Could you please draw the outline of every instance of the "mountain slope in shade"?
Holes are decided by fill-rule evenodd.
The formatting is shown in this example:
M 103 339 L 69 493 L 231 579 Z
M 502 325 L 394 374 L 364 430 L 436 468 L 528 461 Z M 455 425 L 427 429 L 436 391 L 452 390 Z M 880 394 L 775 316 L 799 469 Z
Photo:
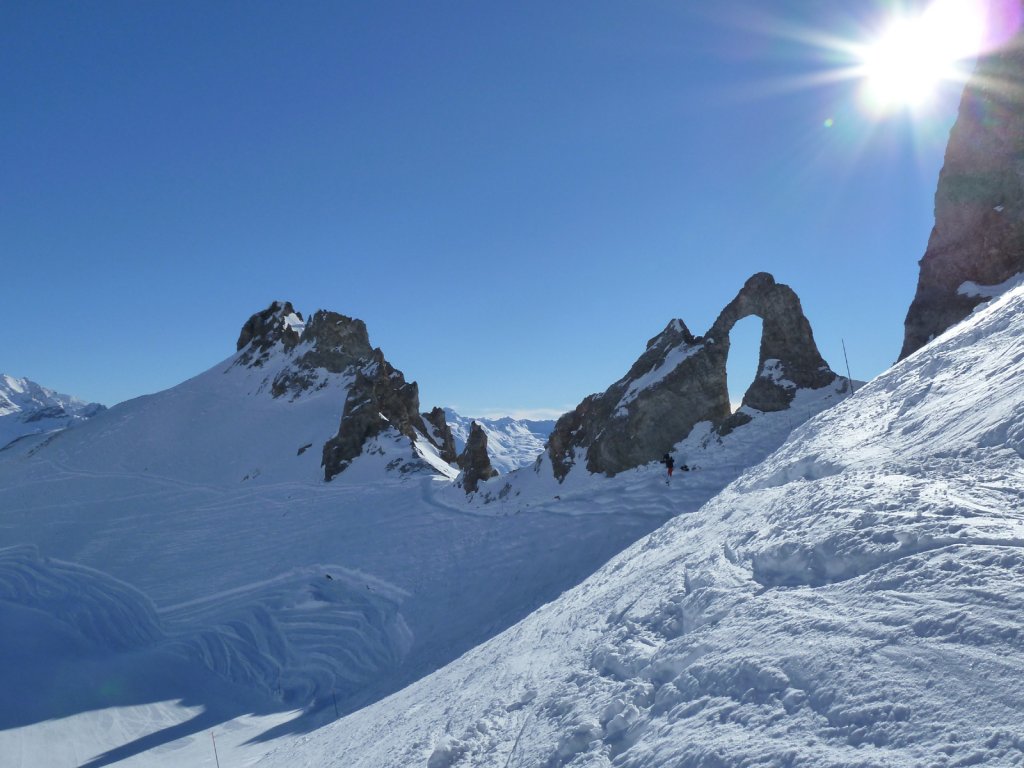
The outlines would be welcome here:
M 300 741 L 285 741 L 257 764 L 266 768 L 297 765 L 396 766 L 700 766 L 773 765 L 815 766 L 1018 765 L 1024 757 L 1019 721 L 1024 704 L 1024 652 L 1019 625 L 1024 608 L 1024 363 L 1024 288 L 1017 287 L 795 432 L 783 446 L 694 514 L 680 516 L 610 561 L 586 582 L 441 671 Z
M 97 403 L 88 403 L 78 398 L 58 393 L 26 378 L 18 378 L 0 373 L 0 449 L 18 439 L 28 435 L 51 432 L 69 427 L 91 417 L 104 410 L 104 406 Z
M 464 450 L 472 422 L 476 421 L 487 434 L 488 448 L 492 464 L 500 473 L 505 474 L 519 468 L 531 465 L 543 451 L 547 439 L 555 425 L 555 420 L 525 420 L 508 417 L 496 419 L 466 417 L 449 408 L 444 411 L 448 423 L 452 430 L 457 452 Z

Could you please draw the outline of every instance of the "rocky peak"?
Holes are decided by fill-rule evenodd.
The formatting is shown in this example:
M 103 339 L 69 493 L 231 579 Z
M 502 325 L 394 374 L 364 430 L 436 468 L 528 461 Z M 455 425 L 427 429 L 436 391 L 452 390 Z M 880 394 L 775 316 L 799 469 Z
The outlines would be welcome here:
M 266 309 L 251 316 L 243 327 L 237 343 L 239 354 L 233 365 L 264 370 L 266 376 L 260 387 L 268 387 L 274 398 L 289 395 L 293 400 L 308 392 L 322 389 L 332 382 L 345 384 L 346 392 L 342 415 L 337 433 L 322 446 L 322 462 L 326 480 L 330 480 L 350 465 L 354 458 L 362 454 L 366 442 L 391 429 L 413 443 L 423 438 L 432 444 L 444 460 L 450 463 L 456 459 L 453 437 L 445 422 L 443 410 L 433 409 L 441 417 L 431 419 L 435 429 L 430 432 L 419 410 L 418 387 L 387 361 L 379 348 L 372 348 L 365 322 L 334 312 L 318 309 L 306 323 L 290 302 L 275 301 Z M 403 467 L 425 465 L 412 450 L 407 460 L 398 462 Z
M 445 410 L 439 407 L 434 407 L 431 412 L 422 415 L 429 428 L 428 435 L 439 449 L 440 458 L 450 464 L 457 462 L 457 455 L 453 432 L 447 421 Z
M 462 472 L 460 481 L 467 494 L 477 492 L 480 481 L 485 481 L 498 475 L 497 471 L 492 467 L 487 449 L 487 436 L 481 425 L 474 421 L 471 426 L 464 450 L 457 458 L 457 463 Z
M 725 434 L 751 417 L 731 413 L 726 376 L 730 331 L 738 321 L 753 314 L 762 318 L 763 328 L 758 375 L 744 396 L 743 405 L 756 410 L 773 411 L 788 408 L 798 388 L 821 388 L 837 378 L 821 357 L 796 293 L 765 272 L 751 277 L 702 338 L 692 335 L 682 320 L 672 320 L 663 332 L 649 341 L 645 351 L 624 377 L 603 393 L 589 396 L 573 411 L 561 416 L 547 444 L 555 475 L 562 480 L 581 455 L 586 454 L 587 470 L 611 475 L 658 459 L 686 437 L 697 423 L 709 420 Z
M 370 343 L 366 326 L 363 321 L 325 310 L 317 310 L 305 325 L 297 344 L 285 348 L 295 355 L 287 366 L 275 376 L 271 389 L 273 396 L 278 397 L 288 393 L 294 397 L 323 385 L 327 381 L 323 372 L 337 374 L 342 373 L 355 366 L 363 365 L 374 358 L 374 350 Z
M 242 327 L 236 346 L 237 351 L 245 351 L 242 357 L 244 365 L 261 365 L 265 360 L 271 348 L 280 342 L 287 350 L 293 347 L 299 342 L 302 323 L 302 315 L 296 312 L 290 302 L 273 301 L 268 308 L 252 315 Z
M 951 131 L 935 197 L 935 223 L 920 265 L 918 288 L 905 320 L 905 338 L 899 359 L 904 358 L 959 321 L 994 293 L 977 287 L 1000 285 L 1024 270 L 1024 72 L 1024 37 L 1019 35 L 1007 48 L 981 59 L 963 93 L 956 122 Z

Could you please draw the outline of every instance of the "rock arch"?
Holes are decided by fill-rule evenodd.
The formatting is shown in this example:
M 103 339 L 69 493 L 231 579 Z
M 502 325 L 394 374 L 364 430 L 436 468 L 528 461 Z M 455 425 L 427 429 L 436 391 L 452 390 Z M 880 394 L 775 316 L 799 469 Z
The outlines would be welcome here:
M 743 397 L 743 406 L 765 412 L 787 409 L 798 389 L 824 387 L 837 377 L 821 357 L 796 293 L 766 272 L 751 276 L 704 336 L 693 336 L 681 319 L 671 321 L 662 333 L 650 340 L 645 351 L 624 377 L 603 393 L 589 396 L 573 411 L 559 419 L 547 445 L 555 476 L 562 480 L 574 464 L 585 456 L 588 471 L 611 475 L 658 459 L 689 434 L 696 424 L 710 420 L 723 435 L 751 418 L 742 411 L 731 413 L 725 370 L 730 347 L 729 332 L 740 319 L 756 314 L 763 322 L 757 375 Z
M 716 366 L 724 371 L 729 349 L 729 333 L 737 322 L 749 316 L 757 316 L 763 321 L 757 375 L 743 396 L 743 405 L 765 412 L 782 410 L 788 407 L 797 389 L 806 388 L 815 389 L 828 385 L 837 377 L 821 356 L 814 340 L 812 328 L 804 313 L 798 296 L 788 285 L 777 283 L 769 273 L 757 273 L 748 280 L 737 295 L 722 311 L 706 335 L 706 340 L 716 342 L 709 346 L 709 351 L 715 358 Z

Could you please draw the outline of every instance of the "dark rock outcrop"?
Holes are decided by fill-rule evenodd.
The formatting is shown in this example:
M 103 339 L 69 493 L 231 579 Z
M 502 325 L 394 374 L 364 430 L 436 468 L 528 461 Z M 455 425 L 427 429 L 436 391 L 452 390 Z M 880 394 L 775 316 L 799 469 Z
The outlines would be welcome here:
M 365 322 L 330 311 L 318 310 L 305 325 L 295 349 L 296 358 L 274 378 L 271 393 L 276 397 L 288 394 L 294 396 L 322 385 L 326 381 L 321 372 L 341 373 L 352 367 L 366 363 L 373 358 L 374 350 L 370 343 Z
M 236 346 L 237 351 L 244 352 L 240 359 L 241 365 L 252 366 L 261 366 L 275 344 L 281 343 L 285 349 L 292 349 L 299 341 L 300 335 L 287 320 L 293 314 L 301 321 L 301 315 L 295 311 L 291 303 L 274 301 L 268 308 L 252 315 L 242 327 Z
M 920 266 L 919 283 L 905 322 L 905 337 L 900 356 L 901 360 L 962 319 L 988 297 L 959 289 L 968 281 L 984 286 L 998 285 L 1024 270 L 1024 38 L 1018 36 L 1008 47 L 980 60 L 962 95 L 957 119 L 951 132 L 935 196 L 935 224 Z
M 460 481 L 467 494 L 477 492 L 480 481 L 485 481 L 498 475 L 497 471 L 492 467 L 487 450 L 487 434 L 478 423 L 474 421 L 471 426 L 464 450 L 457 458 L 457 463 L 462 472 Z
M 293 400 L 310 391 L 321 389 L 339 376 L 351 377 L 338 431 L 323 447 L 322 460 L 326 480 L 330 480 L 350 465 L 353 459 L 361 454 L 367 441 L 390 429 L 414 442 L 424 439 L 434 444 L 444 461 L 453 462 L 456 456 L 452 435 L 445 422 L 443 410 L 437 407 L 431 414 L 440 413 L 440 421 L 430 433 L 419 411 L 418 385 L 414 382 L 406 382 L 404 375 L 386 360 L 381 350 L 371 346 L 364 321 L 320 309 L 305 323 L 290 302 L 275 301 L 266 309 L 250 317 L 243 327 L 236 346 L 240 353 L 233 364 L 268 371 L 261 388 L 268 387 L 273 397 L 290 396 Z M 422 462 L 411 454 L 408 461 L 401 460 L 395 465 L 404 469 Z
M 448 424 L 444 409 L 436 406 L 431 412 L 422 414 L 425 421 L 429 426 L 428 435 L 439 449 L 439 456 L 446 462 L 450 464 L 457 462 L 457 455 L 453 432 Z
M 353 459 L 361 454 L 365 442 L 391 428 L 414 442 L 421 436 L 427 438 L 427 429 L 419 411 L 418 385 L 414 382 L 406 382 L 402 373 L 386 361 L 380 349 L 374 349 L 371 363 L 356 371 L 355 380 L 349 389 L 337 434 L 324 445 L 322 464 L 328 481 L 348 467 Z
M 821 357 L 796 293 L 764 272 L 751 277 L 703 337 L 693 336 L 681 319 L 674 320 L 657 336 L 648 342 L 647 348 L 628 373 L 605 392 L 589 396 L 576 409 L 560 417 L 549 439 L 547 450 L 556 476 L 561 480 L 584 453 L 588 471 L 611 475 L 658 459 L 686 437 L 697 423 L 710 421 L 724 434 L 750 418 L 742 412 L 731 413 L 726 376 L 730 332 L 737 321 L 753 314 L 762 318 L 763 324 L 758 373 L 743 398 L 743 406 L 763 412 L 787 409 L 798 388 L 821 388 L 837 378 Z

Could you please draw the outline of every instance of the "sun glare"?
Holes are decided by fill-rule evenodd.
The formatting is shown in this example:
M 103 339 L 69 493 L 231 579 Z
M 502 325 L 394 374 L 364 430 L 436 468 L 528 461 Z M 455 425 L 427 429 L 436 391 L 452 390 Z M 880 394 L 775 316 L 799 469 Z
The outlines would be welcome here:
M 876 41 L 863 47 L 860 53 L 860 74 L 864 78 L 863 95 L 868 106 L 877 111 L 889 111 L 900 108 L 917 108 L 927 103 L 941 83 L 952 81 L 963 82 L 967 76 L 962 63 L 977 54 L 982 49 L 986 23 L 984 5 L 972 0 L 936 0 L 921 15 L 899 17 L 892 20 Z

